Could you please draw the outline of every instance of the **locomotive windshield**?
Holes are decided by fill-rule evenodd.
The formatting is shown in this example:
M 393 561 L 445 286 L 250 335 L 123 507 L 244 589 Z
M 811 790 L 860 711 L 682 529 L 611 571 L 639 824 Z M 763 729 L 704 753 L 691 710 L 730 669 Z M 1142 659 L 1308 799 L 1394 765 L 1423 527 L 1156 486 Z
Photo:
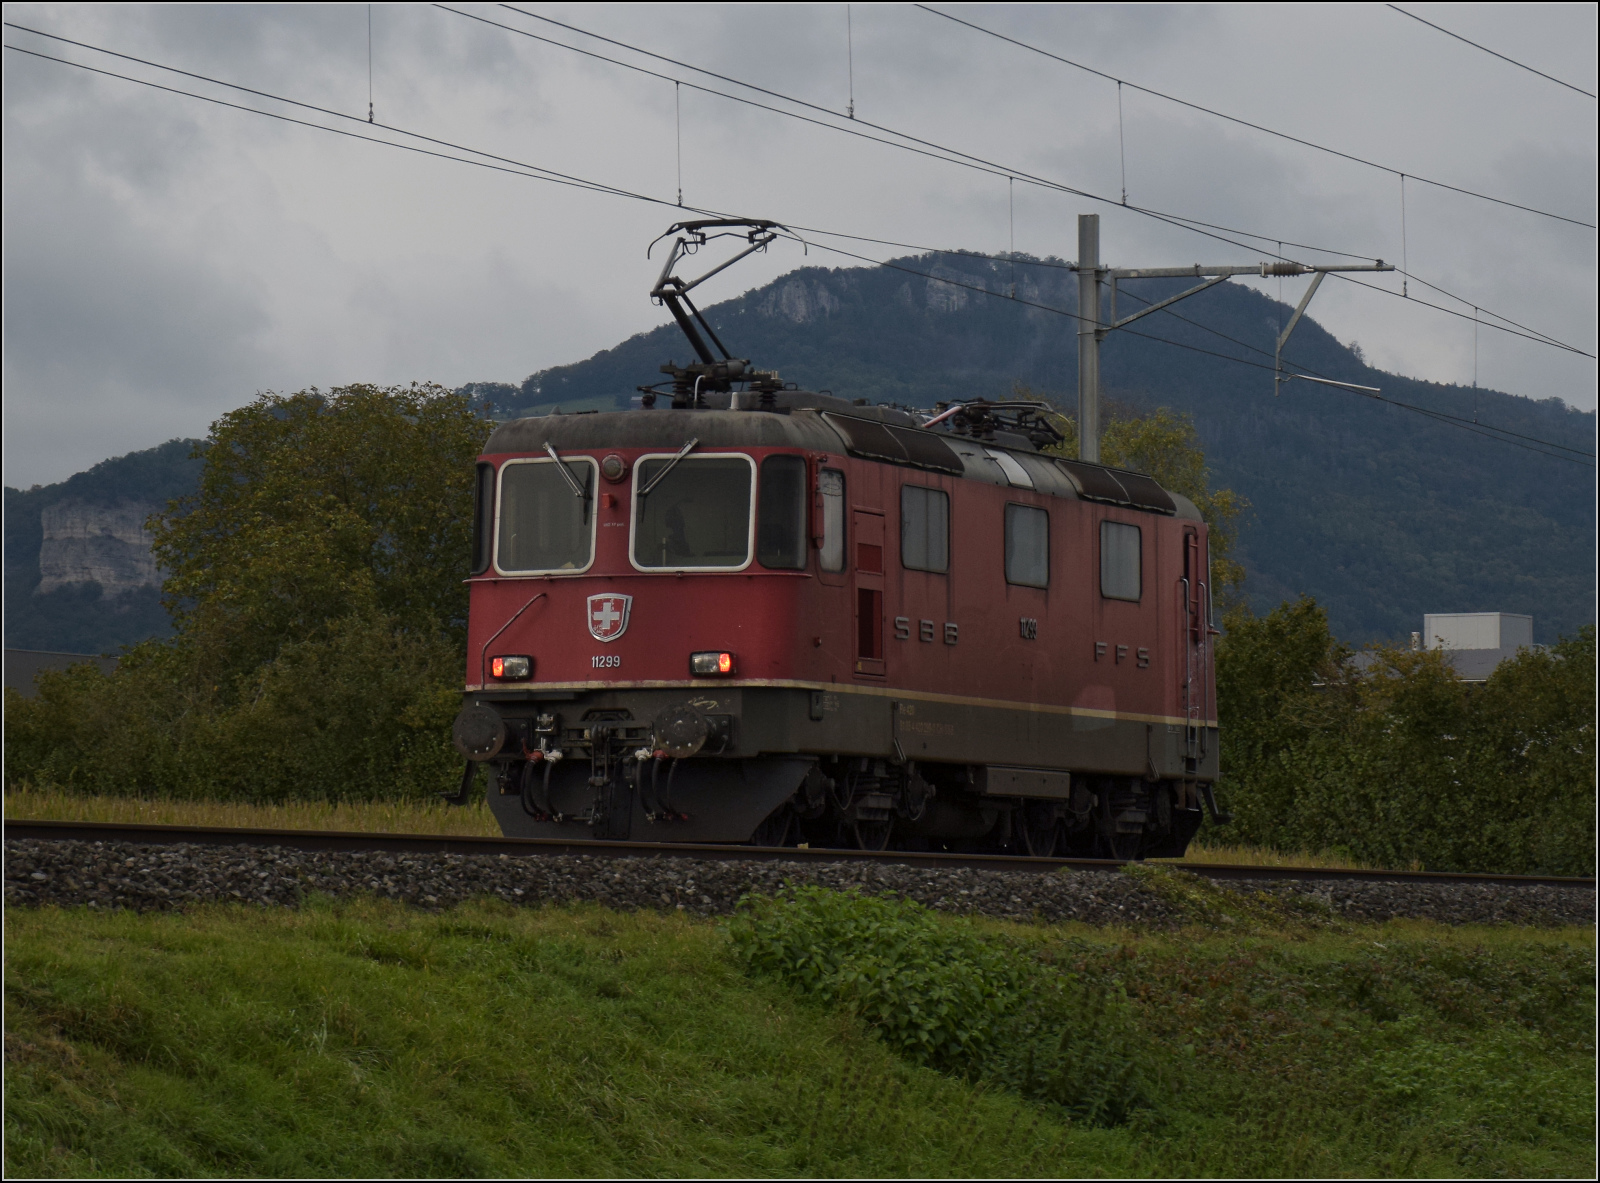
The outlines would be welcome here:
M 566 470 L 586 495 L 580 498 L 552 460 L 509 461 L 501 469 L 496 556 L 496 567 L 503 573 L 529 573 L 584 570 L 591 564 L 593 545 L 592 511 L 594 464 L 585 457 L 565 461 Z
M 688 456 L 673 466 L 645 497 L 636 497 L 634 522 L 633 555 L 635 566 L 647 569 L 737 569 L 747 564 L 750 554 L 753 465 L 745 456 Z M 642 459 L 636 468 L 635 489 L 645 488 L 674 460 L 673 456 Z

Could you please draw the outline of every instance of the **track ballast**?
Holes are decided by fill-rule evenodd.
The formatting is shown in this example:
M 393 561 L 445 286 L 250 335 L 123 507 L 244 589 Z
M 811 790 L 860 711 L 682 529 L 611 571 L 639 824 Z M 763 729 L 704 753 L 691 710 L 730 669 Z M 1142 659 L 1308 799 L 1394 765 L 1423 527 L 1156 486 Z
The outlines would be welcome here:
M 854 863 L 927 869 L 950 868 L 1032 874 L 1057 871 L 1114 872 L 1129 864 L 1124 860 L 1093 860 L 938 852 L 870 851 L 833 848 L 767 848 L 750 846 L 595 840 L 551 840 L 459 835 L 429 835 L 288 829 L 5 819 L 5 840 L 108 842 L 148 845 L 256 846 L 303 851 L 333 851 L 416 855 L 449 854 L 470 856 L 636 858 L 804 864 Z M 1215 880 L 1265 881 L 1284 880 L 1359 883 L 1469 883 L 1552 887 L 1595 892 L 1595 878 L 1189 863 L 1157 863 Z

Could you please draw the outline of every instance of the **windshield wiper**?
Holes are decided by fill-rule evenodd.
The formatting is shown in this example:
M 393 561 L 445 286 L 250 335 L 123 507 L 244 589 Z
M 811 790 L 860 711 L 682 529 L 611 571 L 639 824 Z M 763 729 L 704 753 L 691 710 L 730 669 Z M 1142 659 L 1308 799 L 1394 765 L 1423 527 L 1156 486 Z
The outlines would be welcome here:
M 561 459 L 557 451 L 551 443 L 547 441 L 545 449 L 549 456 L 556 462 L 558 469 L 575 495 L 587 505 L 590 497 L 587 487 L 587 480 L 581 485 L 566 464 Z
M 663 469 L 652 478 L 646 486 L 639 490 L 638 496 L 641 500 L 649 495 L 649 494 L 698 443 L 698 438 L 691 438 L 676 455 L 666 465 Z

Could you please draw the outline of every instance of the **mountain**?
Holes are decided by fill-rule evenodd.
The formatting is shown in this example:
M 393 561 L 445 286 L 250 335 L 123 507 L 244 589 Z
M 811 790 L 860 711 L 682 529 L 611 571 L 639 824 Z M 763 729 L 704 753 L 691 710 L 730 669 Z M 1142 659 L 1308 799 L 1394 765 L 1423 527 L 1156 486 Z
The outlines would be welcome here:
M 1339 389 L 1291 382 L 1274 398 L 1270 372 L 1228 357 L 1269 365 L 1273 340 L 1291 310 L 1252 289 L 1226 282 L 1173 308 L 1110 335 L 1102 349 L 1102 384 L 1107 399 L 1137 408 L 1167 406 L 1192 415 L 1217 485 L 1243 493 L 1253 506 L 1240 531 L 1248 594 L 1260 611 L 1303 592 L 1325 605 L 1336 634 L 1351 643 L 1408 637 L 1426 612 L 1500 611 L 1533 615 L 1536 641 L 1549 642 L 1595 619 L 1595 468 L 1497 440 L 1424 414 Z M 921 408 L 942 401 L 1009 395 L 1019 382 L 1069 408 L 1076 404 L 1076 321 L 1045 308 L 1076 312 L 1076 276 L 1057 260 L 1001 261 L 951 254 L 895 260 L 893 267 L 799 270 L 705 311 L 720 337 L 738 354 L 807 388 Z M 55 486 L 5 490 L 6 646 L 96 652 L 168 632 L 141 522 L 170 499 L 193 491 L 200 471 L 191 440 L 110 460 Z M 1593 453 L 1597 417 L 1562 403 L 1416 380 L 1376 370 L 1308 317 L 1296 329 L 1287 356 L 1306 372 L 1379 388 L 1387 399 Z M 668 324 L 572 364 L 540 371 L 519 385 L 484 381 L 462 388 L 479 408 L 499 416 L 631 406 L 638 386 L 658 380 L 662 361 L 690 359 L 678 328 Z M 1124 286 L 1120 313 L 1179 291 L 1186 281 L 1149 281 Z
M 1406 638 L 1426 612 L 1501 611 L 1532 614 L 1540 643 L 1595 620 L 1595 468 L 1500 441 L 1423 414 L 1332 387 L 1290 381 L 1275 398 L 1270 372 L 1216 354 L 1270 366 L 1274 338 L 1292 310 L 1251 288 L 1224 282 L 1166 312 L 1157 313 L 1109 336 L 1102 348 L 1102 387 L 1106 398 L 1137 407 L 1167 406 L 1192 415 L 1217 484 L 1243 493 L 1254 507 L 1240 534 L 1251 600 L 1262 610 L 1303 592 L 1322 602 L 1338 635 L 1350 642 Z M 1076 321 L 1030 304 L 1076 312 L 1076 276 L 1056 260 L 1000 261 L 950 254 L 895 260 L 892 267 L 799 270 L 705 311 L 730 350 L 807 388 L 918 407 L 976 396 L 1005 396 L 1020 382 L 1070 408 L 1076 397 Z M 1298 325 L 1285 355 L 1306 372 L 1381 389 L 1387 399 L 1594 453 L 1596 416 L 1562 403 L 1423 381 L 1376 370 L 1308 317 Z M 524 410 L 627 405 L 637 386 L 657 380 L 660 363 L 690 357 L 678 328 L 668 324 L 579 362 L 534 373 L 514 392 L 484 383 L 479 392 Z M 1120 315 L 1183 289 L 1191 281 L 1145 280 L 1122 287 Z
M 143 525 L 150 514 L 165 509 L 168 501 L 194 492 L 202 463 L 190 457 L 198 441 L 174 440 L 155 448 L 108 460 L 57 484 L 22 490 L 5 487 L 5 646 L 11 648 L 100 653 L 170 632 L 170 622 L 160 603 L 160 575 L 150 553 L 150 535 Z

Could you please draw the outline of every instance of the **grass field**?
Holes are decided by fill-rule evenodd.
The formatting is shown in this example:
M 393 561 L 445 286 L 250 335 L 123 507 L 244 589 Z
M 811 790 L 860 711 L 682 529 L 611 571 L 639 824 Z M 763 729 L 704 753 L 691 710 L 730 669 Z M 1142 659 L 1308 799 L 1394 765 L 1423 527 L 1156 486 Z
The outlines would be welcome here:
M 1415 924 L 1320 929 L 1252 921 L 1173 934 L 936 921 L 1003 940 L 1013 952 L 1125 998 L 1153 1102 L 1119 1126 L 1095 1127 L 995 1086 L 916 1066 L 894 1053 L 859 1019 L 740 969 L 724 927 L 675 915 L 617 914 L 592 906 L 519 910 L 487 902 L 433 915 L 382 902 L 315 902 L 298 911 L 211 907 L 180 916 L 8 909 L 6 917 L 6 1170 L 9 1175 L 528 1176 L 1594 1176 L 1593 942 L 1589 930 L 1447 929 Z
M 500 828 L 480 796 L 469 805 L 456 807 L 433 801 L 398 800 L 382 802 L 335 803 L 308 801 L 270 805 L 217 801 L 157 800 L 81 794 L 55 789 L 36 789 L 24 786 L 6 791 L 4 810 L 7 818 L 271 828 L 290 828 L 379 832 L 500 836 Z M 1340 855 L 1325 853 L 1286 853 L 1248 846 L 1213 844 L 1198 839 L 1181 860 L 1158 860 L 1177 865 L 1196 863 L 1354 868 L 1361 865 Z

